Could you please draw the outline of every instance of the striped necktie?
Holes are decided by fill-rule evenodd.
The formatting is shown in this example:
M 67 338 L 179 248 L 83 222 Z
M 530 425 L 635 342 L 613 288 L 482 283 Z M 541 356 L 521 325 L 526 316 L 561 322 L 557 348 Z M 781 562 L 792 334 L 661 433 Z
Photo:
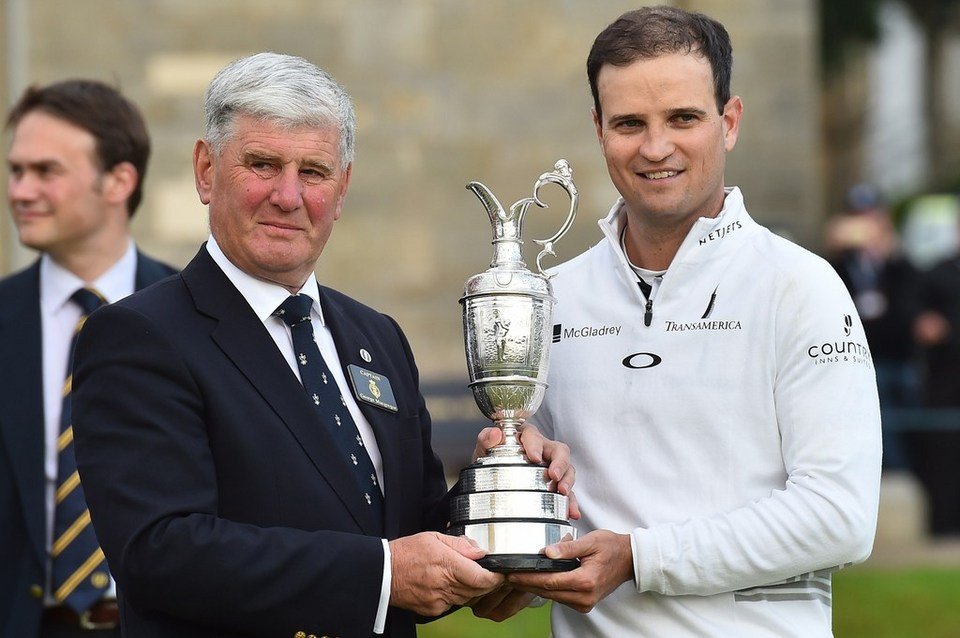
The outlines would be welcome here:
M 53 544 L 51 548 L 52 568 L 52 594 L 57 603 L 67 605 L 80 615 L 102 597 L 109 583 L 108 573 L 104 555 L 97 543 L 78 474 L 74 450 L 71 416 L 72 361 L 78 335 L 89 314 L 107 302 L 96 290 L 81 288 L 70 297 L 81 308 L 82 312 L 72 338 L 65 382 L 58 443 L 58 479 L 55 499 Z
M 307 295 L 299 294 L 287 298 L 274 313 L 290 327 L 296 357 L 303 386 L 315 409 L 316 413 L 336 442 L 338 451 L 352 469 L 364 507 L 370 507 L 379 528 L 383 523 L 383 498 L 374 467 L 336 381 L 324 360 L 314 339 L 310 313 L 314 301 Z

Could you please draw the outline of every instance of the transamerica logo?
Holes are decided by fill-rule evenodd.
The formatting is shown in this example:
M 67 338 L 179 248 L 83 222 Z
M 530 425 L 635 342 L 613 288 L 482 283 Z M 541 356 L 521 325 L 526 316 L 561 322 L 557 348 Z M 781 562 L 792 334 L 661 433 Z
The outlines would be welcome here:
M 599 327 L 591 326 L 584 326 L 573 328 L 563 328 L 562 324 L 554 324 L 553 331 L 552 342 L 556 343 L 563 339 L 614 336 L 618 335 L 621 330 L 621 326 L 603 326 Z
M 683 331 L 718 331 L 741 330 L 741 322 L 738 320 L 704 320 L 693 322 L 686 322 L 682 323 L 666 320 L 666 332 Z

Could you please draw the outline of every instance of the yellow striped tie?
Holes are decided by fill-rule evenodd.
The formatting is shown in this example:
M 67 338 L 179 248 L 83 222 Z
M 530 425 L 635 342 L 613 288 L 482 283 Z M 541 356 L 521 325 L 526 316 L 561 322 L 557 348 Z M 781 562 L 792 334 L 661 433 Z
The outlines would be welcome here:
M 71 418 L 72 360 L 77 337 L 88 315 L 106 302 L 99 293 L 91 289 L 79 289 L 70 299 L 83 309 L 70 345 L 67 377 L 64 384 L 60 434 L 57 442 L 58 454 L 58 482 L 55 495 L 54 536 L 51 549 L 52 569 L 52 593 L 57 602 L 65 604 L 81 614 L 102 597 L 109 581 L 105 557 L 97 542 L 91 523 L 75 459 Z

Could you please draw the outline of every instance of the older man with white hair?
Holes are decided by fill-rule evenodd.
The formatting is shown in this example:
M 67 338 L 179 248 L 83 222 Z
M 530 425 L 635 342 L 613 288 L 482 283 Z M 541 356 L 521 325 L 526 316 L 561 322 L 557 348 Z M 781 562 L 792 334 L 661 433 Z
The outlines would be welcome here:
M 139 637 L 288 636 L 415 636 L 415 614 L 438 615 L 454 605 L 480 602 L 480 613 L 499 616 L 517 609 L 528 595 L 511 593 L 502 578 L 473 562 L 484 553 L 465 539 L 442 535 L 448 512 L 443 470 L 430 445 L 430 419 L 418 387 L 418 373 L 408 343 L 394 320 L 318 283 L 314 269 L 342 209 L 354 157 L 354 115 L 349 96 L 328 74 L 300 57 L 263 53 L 230 63 L 211 83 L 206 99 L 207 133 L 193 149 L 196 185 L 201 201 L 209 206 L 211 236 L 181 275 L 90 317 L 78 343 L 75 378 L 75 424 L 79 464 L 98 536 L 117 579 L 125 634 Z M 551 475 L 567 493 L 574 477 L 565 446 L 546 441 L 532 427 L 523 434 L 527 452 L 549 462 Z M 499 443 L 497 432 L 484 431 L 477 448 Z

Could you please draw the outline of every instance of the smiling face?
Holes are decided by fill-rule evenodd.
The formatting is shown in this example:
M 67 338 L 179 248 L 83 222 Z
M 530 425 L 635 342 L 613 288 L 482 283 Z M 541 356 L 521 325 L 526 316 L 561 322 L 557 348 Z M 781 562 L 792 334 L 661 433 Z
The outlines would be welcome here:
M 293 291 L 298 290 L 311 274 L 340 214 L 352 167 L 341 168 L 339 153 L 339 133 L 336 126 L 291 128 L 239 114 L 233 123 L 233 132 L 218 155 L 204 139 L 197 142 L 194 153 L 194 165 L 197 188 L 201 201 L 209 206 L 211 232 L 230 261 L 251 276 L 282 285 Z
M 639 59 L 626 66 L 605 65 L 600 70 L 597 84 L 603 119 L 594 114 L 596 130 L 612 181 L 624 199 L 632 223 L 679 229 L 690 227 L 698 217 L 715 217 L 722 207 L 724 197 L 723 182 L 725 155 L 735 145 L 742 108 L 739 97 L 732 97 L 718 114 L 710 64 L 704 57 L 693 54 L 670 54 L 648 59 Z
M 95 139 L 90 133 L 63 120 L 40 111 L 27 113 L 14 129 L 8 156 L 8 195 L 11 212 L 22 244 L 49 253 L 59 261 L 65 254 L 101 245 L 101 237 L 118 225 L 104 191 L 103 174 L 96 164 Z

